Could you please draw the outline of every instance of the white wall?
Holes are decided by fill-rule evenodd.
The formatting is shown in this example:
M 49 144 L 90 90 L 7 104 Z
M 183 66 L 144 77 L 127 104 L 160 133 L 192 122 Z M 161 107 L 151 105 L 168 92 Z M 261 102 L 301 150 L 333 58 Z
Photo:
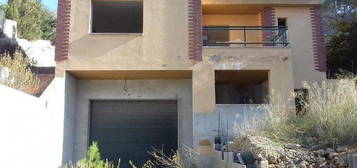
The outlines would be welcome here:
M 4 34 L 8 36 L 10 38 L 15 38 L 13 39 L 17 38 L 17 22 L 12 20 L 6 19 L 4 25 L 4 31 L 3 29 Z
M 61 165 L 62 161 L 63 135 L 63 106 L 61 109 L 61 104 L 63 104 L 64 85 L 62 84 L 64 80 L 60 79 L 55 79 L 50 85 L 43 95 L 39 98 L 27 94 L 7 87 L 0 84 L 0 130 L 1 134 L 0 143 L 1 144 L 0 157 L 1 167 L 22 168 L 55 168 Z

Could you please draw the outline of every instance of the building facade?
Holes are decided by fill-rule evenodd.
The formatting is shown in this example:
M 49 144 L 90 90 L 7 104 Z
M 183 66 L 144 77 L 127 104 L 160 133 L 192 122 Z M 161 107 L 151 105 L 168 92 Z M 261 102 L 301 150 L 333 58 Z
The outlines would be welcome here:
M 56 51 L 56 79 L 63 82 L 63 150 L 62 162 L 76 161 L 85 156 L 86 150 L 92 141 L 98 141 L 104 157 L 111 159 L 119 157 L 141 163 L 147 158 L 146 151 L 164 146 L 164 150 L 182 150 L 187 146 L 198 150 L 202 141 L 213 141 L 215 136 L 225 133 L 232 137 L 239 134 L 239 125 L 245 124 L 254 114 L 263 115 L 264 111 L 260 110 L 259 106 L 275 102 L 269 98 L 276 94 L 282 95 L 285 104 L 294 106 L 294 102 L 289 99 L 294 90 L 303 89 L 302 82 L 318 82 L 324 80 L 326 69 L 320 9 L 323 0 L 124 0 L 59 0 Z

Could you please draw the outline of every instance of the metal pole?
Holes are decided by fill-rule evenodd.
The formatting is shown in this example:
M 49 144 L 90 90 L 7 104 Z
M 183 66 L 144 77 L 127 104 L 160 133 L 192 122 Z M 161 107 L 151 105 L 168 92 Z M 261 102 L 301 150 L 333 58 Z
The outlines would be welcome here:
M 244 46 L 246 47 L 247 46 L 246 42 L 247 42 L 246 32 L 246 28 L 245 25 L 243 29 L 244 31 L 244 43 L 245 41 Z

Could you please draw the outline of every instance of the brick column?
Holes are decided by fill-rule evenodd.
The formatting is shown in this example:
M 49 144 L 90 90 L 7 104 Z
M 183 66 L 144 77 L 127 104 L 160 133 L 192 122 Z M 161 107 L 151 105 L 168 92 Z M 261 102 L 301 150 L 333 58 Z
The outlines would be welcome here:
M 264 7 L 261 13 L 261 18 L 262 26 L 275 26 L 276 24 L 276 18 L 275 9 L 272 7 Z M 262 39 L 265 43 L 266 42 L 273 37 L 274 33 L 275 32 L 270 31 L 266 32 L 267 31 L 263 31 L 262 34 Z M 271 46 L 269 45 L 263 45 L 266 46 Z
M 202 13 L 201 0 L 188 0 L 188 20 L 189 26 L 188 30 L 189 36 L 189 59 L 191 59 L 197 61 L 202 61 Z
M 313 7 L 311 8 L 310 9 L 311 18 L 312 32 L 313 44 L 314 56 L 315 70 L 322 72 L 326 72 L 327 71 L 326 58 L 326 53 L 324 41 L 323 26 L 323 21 L 321 13 L 320 7 Z
M 71 0 L 58 0 L 57 20 L 56 37 L 55 59 L 57 61 L 62 61 L 68 59 L 69 38 L 70 20 L 71 4 Z

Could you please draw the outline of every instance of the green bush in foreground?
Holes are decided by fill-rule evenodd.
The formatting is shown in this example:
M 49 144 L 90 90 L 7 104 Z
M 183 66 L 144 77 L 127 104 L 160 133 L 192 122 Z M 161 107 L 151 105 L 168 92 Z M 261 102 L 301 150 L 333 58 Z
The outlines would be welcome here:
M 93 142 L 91 146 L 89 148 L 87 152 L 87 157 L 79 161 L 79 164 L 80 168 L 114 168 L 114 165 L 113 165 L 107 161 L 102 160 L 101 157 L 100 151 L 97 142 Z M 120 166 L 120 159 L 117 167 L 119 168 Z

